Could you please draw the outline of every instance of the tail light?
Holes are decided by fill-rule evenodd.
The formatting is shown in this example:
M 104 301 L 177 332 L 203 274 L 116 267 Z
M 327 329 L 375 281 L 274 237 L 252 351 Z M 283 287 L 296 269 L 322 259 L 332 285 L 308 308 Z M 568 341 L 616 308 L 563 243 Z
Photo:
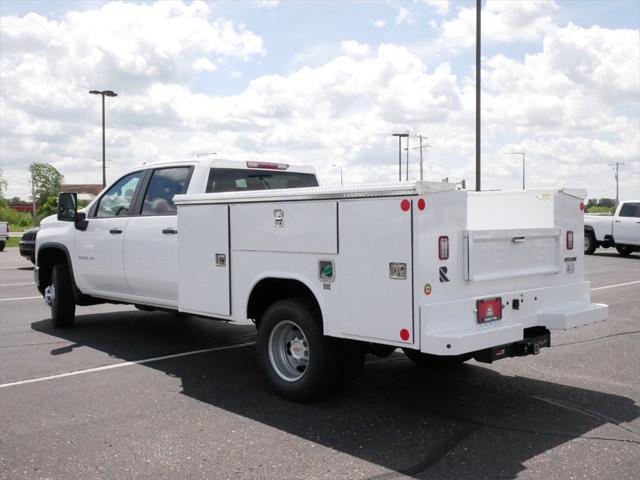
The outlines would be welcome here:
M 567 231 L 566 234 L 566 249 L 571 251 L 574 247 L 574 235 L 573 231 Z
M 273 163 L 267 162 L 245 162 L 248 168 L 270 169 L 277 170 L 287 170 L 289 166 L 288 164 Z
M 449 240 L 448 236 L 440 236 L 438 240 L 438 255 L 440 260 L 447 260 L 449 257 Z

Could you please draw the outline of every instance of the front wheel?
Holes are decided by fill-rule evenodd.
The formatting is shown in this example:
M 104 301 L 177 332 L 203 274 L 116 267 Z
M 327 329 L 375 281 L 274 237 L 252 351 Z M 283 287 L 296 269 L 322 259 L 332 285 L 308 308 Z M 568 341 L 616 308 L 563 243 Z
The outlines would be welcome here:
M 618 245 L 620 246 L 616 246 L 616 250 L 617 250 L 619 254 L 626 257 L 631 255 L 634 250 L 634 246 L 622 245 Z
M 407 357 L 419 367 L 437 369 L 456 368 L 471 358 L 469 355 L 448 356 L 440 356 L 431 354 L 427 354 L 413 349 L 404 348 L 403 351 Z
M 56 327 L 65 327 L 70 326 L 74 323 L 75 317 L 75 301 L 68 264 L 57 264 L 53 266 L 51 277 L 51 284 L 46 287 L 44 295 L 45 301 L 51 308 L 51 316 L 52 324 Z
M 592 255 L 595 251 L 597 246 L 596 241 L 592 232 L 588 231 L 584 231 L 584 254 L 587 255 Z
M 289 400 L 302 402 L 313 400 L 327 393 L 335 386 L 341 355 L 335 340 L 324 336 L 319 319 L 312 306 L 301 300 L 294 299 L 279 301 L 272 305 L 262 317 L 258 331 L 257 348 L 258 361 L 267 378 L 268 384 L 277 395 Z

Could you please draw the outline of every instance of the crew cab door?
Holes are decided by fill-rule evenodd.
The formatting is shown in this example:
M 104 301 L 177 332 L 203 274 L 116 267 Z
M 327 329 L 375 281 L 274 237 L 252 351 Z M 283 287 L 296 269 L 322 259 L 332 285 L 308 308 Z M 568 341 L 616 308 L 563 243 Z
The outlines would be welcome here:
M 155 169 L 147 174 L 140 194 L 142 198 L 139 215 L 129 220 L 124 239 L 124 262 L 125 278 L 132 292 L 142 302 L 147 301 L 153 304 L 172 307 L 177 306 L 178 290 L 177 277 L 178 273 L 177 242 L 178 232 L 176 207 L 173 201 L 173 195 L 185 193 L 193 170 L 191 165 Z
M 613 236 L 616 243 L 626 245 L 640 245 L 640 202 L 625 202 L 622 205 L 618 214 L 614 219 L 613 230 Z
M 123 263 L 124 241 L 124 234 L 130 220 L 135 213 L 135 203 L 144 173 L 140 171 L 126 175 L 112 185 L 100 199 L 89 215 L 89 220 L 86 231 L 75 230 L 75 250 L 74 274 L 78 285 L 83 292 L 101 294 L 108 296 L 132 293 L 125 280 Z

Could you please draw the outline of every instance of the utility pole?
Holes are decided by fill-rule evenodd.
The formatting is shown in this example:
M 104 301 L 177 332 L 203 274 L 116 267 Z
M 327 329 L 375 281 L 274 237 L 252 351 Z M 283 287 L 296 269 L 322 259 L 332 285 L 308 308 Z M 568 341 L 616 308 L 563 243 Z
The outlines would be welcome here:
M 88 93 L 93 94 L 101 95 L 102 99 L 102 183 L 103 189 L 106 185 L 106 165 L 105 142 L 105 96 L 116 97 L 117 93 L 109 90 L 101 91 L 96 90 L 92 90 Z
M 424 166 L 423 157 L 423 150 L 431 146 L 428 143 L 428 137 L 420 134 L 416 134 L 415 136 L 419 138 L 420 143 L 418 148 L 420 152 L 420 181 L 423 181 L 424 177 L 423 172 L 424 169 L 423 164 Z M 423 145 L 423 141 L 424 139 L 425 143 Z
M 481 91 L 480 87 L 481 75 L 481 14 L 482 0 L 476 0 L 476 191 L 481 191 L 481 115 Z
M 509 152 L 505 154 L 516 155 L 521 155 L 522 157 L 522 188 L 524 191 L 525 187 L 525 153 L 523 152 Z
M 619 167 L 620 165 L 624 165 L 624 162 L 614 162 L 616 163 L 612 163 L 609 165 L 615 166 L 615 171 L 616 191 L 616 204 L 615 202 L 616 207 L 618 206 L 619 202 Z
M 408 139 L 408 133 L 395 133 L 391 135 L 393 136 L 397 136 L 399 141 L 398 148 L 400 149 L 398 150 L 399 156 L 399 164 L 398 162 L 399 170 L 399 181 L 403 180 L 402 179 L 401 172 L 401 164 L 402 158 L 401 160 L 402 143 L 401 141 L 403 137 L 407 137 Z

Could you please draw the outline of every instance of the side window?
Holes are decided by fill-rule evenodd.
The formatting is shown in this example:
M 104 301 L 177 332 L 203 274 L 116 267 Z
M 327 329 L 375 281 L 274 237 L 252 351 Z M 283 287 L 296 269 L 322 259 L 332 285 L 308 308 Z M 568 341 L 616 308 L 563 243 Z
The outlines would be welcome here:
M 142 215 L 175 215 L 177 210 L 173 200 L 174 195 L 185 193 L 187 188 L 192 167 L 175 167 L 154 170 L 147 189 L 143 202 Z
M 619 214 L 620 217 L 640 217 L 640 203 L 625 203 L 622 207 Z
M 206 193 L 217 192 L 230 192 L 255 190 L 314 187 L 319 185 L 314 174 L 260 170 L 211 168 L 206 188 Z
M 98 205 L 95 216 L 99 218 L 106 218 L 120 216 L 125 216 L 129 215 L 132 201 L 137 187 L 143 175 L 143 172 L 135 172 L 122 178 L 111 187 L 101 198 Z

